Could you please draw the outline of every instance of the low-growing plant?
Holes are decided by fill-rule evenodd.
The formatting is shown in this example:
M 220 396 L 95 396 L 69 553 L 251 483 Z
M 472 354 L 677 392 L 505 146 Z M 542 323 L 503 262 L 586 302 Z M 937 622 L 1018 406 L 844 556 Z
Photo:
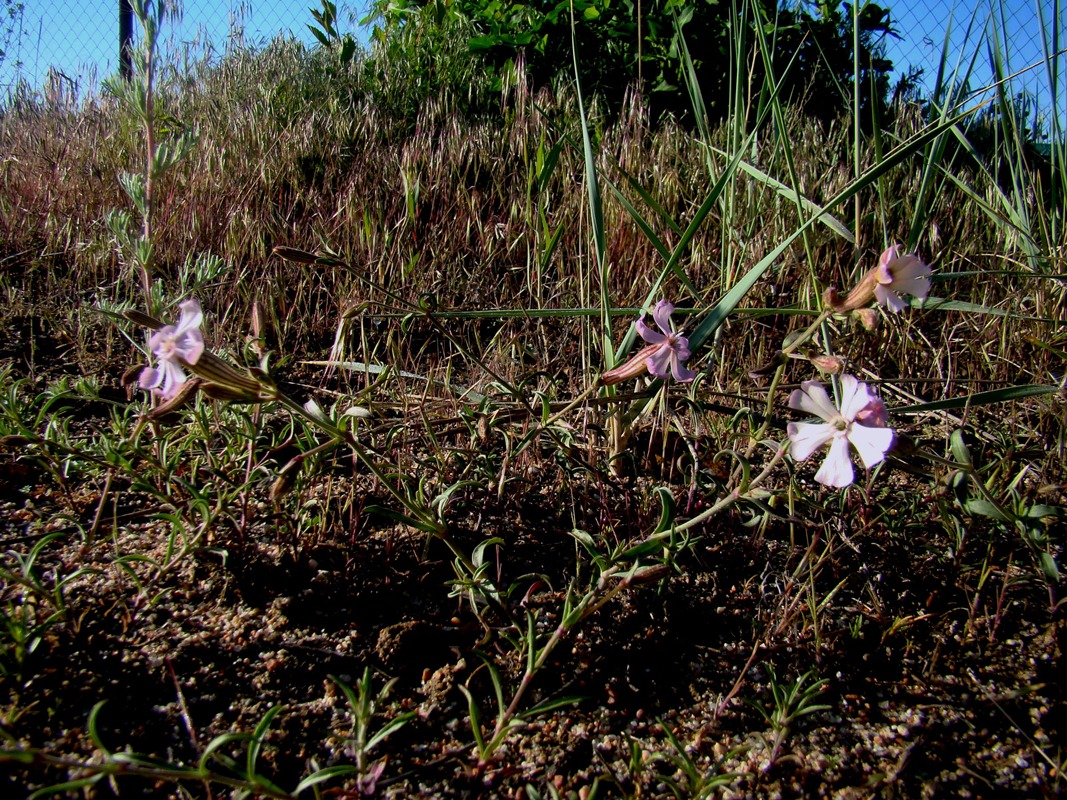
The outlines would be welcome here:
M 779 681 L 772 665 L 766 665 L 772 698 L 772 705 L 764 706 L 757 703 L 752 704 L 770 726 L 772 734 L 771 748 L 764 769 L 770 769 L 778 762 L 783 746 L 797 720 L 805 716 L 819 712 L 829 710 L 832 706 L 815 702 L 828 684 L 827 679 L 819 679 L 805 685 L 813 675 L 810 671 L 799 676 L 792 684 L 785 685 Z

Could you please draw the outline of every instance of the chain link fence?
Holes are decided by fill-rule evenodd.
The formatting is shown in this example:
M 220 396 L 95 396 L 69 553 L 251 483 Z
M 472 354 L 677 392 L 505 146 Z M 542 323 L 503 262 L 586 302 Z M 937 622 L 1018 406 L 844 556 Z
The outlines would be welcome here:
M 1027 95 L 1040 121 L 1047 125 L 1053 116 L 1058 117 L 1062 131 L 1067 107 L 1067 53 L 1060 52 L 1067 44 L 1067 17 L 1060 8 L 1060 0 L 883 0 L 891 10 L 894 27 L 900 37 L 887 42 L 887 54 L 901 76 L 920 68 L 923 72 L 918 84 L 926 95 L 933 91 L 939 67 L 944 60 L 944 84 L 965 77 L 970 90 L 981 90 L 995 83 L 994 56 L 1002 60 L 1006 75 L 1011 77 L 1006 91 L 1013 96 Z M 1059 68 L 1058 80 L 1053 77 L 1053 70 Z M 1058 83 L 1058 91 L 1054 95 L 1052 87 Z
M 894 64 L 897 77 L 922 72 L 916 83 L 920 91 L 931 92 L 947 36 L 948 43 L 946 66 L 962 75 L 971 67 L 969 86 L 976 90 L 993 82 L 990 54 L 993 33 L 1004 45 L 1003 57 L 1013 77 L 1009 93 L 1028 93 L 1040 117 L 1067 114 L 1067 85 L 1053 97 L 1051 71 L 1045 59 L 1065 44 L 1067 20 L 1054 17 L 1061 0 L 878 0 L 890 9 L 899 38 L 887 38 L 887 56 Z M 119 21 L 121 0 L 0 0 L 0 104 L 20 87 L 59 99 L 83 98 L 97 91 L 101 79 L 119 70 Z M 312 22 L 311 7 L 319 8 L 317 0 L 167 0 L 167 14 L 162 33 L 162 54 L 176 64 L 224 51 L 234 41 L 257 46 L 281 34 L 314 44 L 306 24 Z M 338 1 L 338 20 L 344 30 L 354 30 L 371 0 Z M 1067 54 L 1054 59 L 1067 65 Z
M 125 0 L 0 0 L 0 100 L 18 89 L 78 98 L 96 93 L 102 79 L 120 70 L 120 23 Z M 311 7 L 319 8 L 317 0 L 163 0 L 164 16 L 160 39 L 161 60 L 166 63 L 179 65 L 224 53 L 232 43 L 259 46 L 278 36 L 291 36 L 310 45 L 316 41 L 306 26 L 313 22 Z M 353 30 L 366 11 L 368 0 L 337 1 L 338 22 L 346 30 Z M 139 26 L 134 18 L 132 32 L 135 40 L 140 36 Z

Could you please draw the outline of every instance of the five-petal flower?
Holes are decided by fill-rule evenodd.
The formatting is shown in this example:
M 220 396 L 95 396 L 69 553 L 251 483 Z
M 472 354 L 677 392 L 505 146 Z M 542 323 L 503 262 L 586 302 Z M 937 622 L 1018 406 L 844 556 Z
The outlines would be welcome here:
M 158 360 L 158 368 L 147 367 L 140 373 L 139 386 L 159 395 L 163 400 L 170 400 L 178 393 L 187 379 L 183 366 L 195 365 L 204 351 L 204 341 L 199 329 L 204 317 L 199 302 L 193 298 L 180 303 L 181 314 L 177 325 L 166 325 L 155 332 L 149 342 L 149 348 Z
M 645 323 L 643 313 L 636 323 L 637 332 L 647 342 L 656 348 L 646 356 L 648 372 L 657 377 L 664 378 L 670 373 L 678 382 L 689 382 L 695 378 L 696 372 L 682 366 L 691 354 L 687 338 L 679 332 L 674 331 L 670 318 L 675 306 L 666 300 L 660 300 L 652 312 L 653 318 L 660 331 L 653 330 Z
M 644 322 L 644 313 L 635 324 L 638 334 L 649 344 L 624 363 L 601 376 L 601 382 L 606 385 L 613 385 L 648 372 L 659 379 L 671 375 L 680 382 L 689 382 L 695 378 L 696 372 L 684 367 L 684 362 L 691 356 L 688 340 L 680 331 L 675 331 L 670 320 L 675 305 L 661 299 L 654 308 L 652 314 L 659 331 L 653 329 Z
M 908 306 L 899 295 L 904 294 L 913 296 L 921 300 L 926 298 L 929 293 L 931 283 L 929 277 L 933 270 L 921 261 L 916 254 L 901 254 L 901 245 L 892 245 L 882 253 L 874 273 L 876 281 L 874 292 L 877 302 L 887 307 L 890 311 L 898 313 Z
M 872 328 L 874 323 L 873 312 L 866 311 L 866 307 L 873 301 L 885 306 L 894 313 L 898 313 L 908 306 L 900 295 L 910 295 L 922 300 L 928 296 L 931 285 L 930 276 L 933 270 L 921 260 L 917 254 L 903 254 L 901 245 L 895 244 L 886 249 L 880 256 L 878 265 L 868 271 L 848 295 L 843 297 L 831 286 L 824 294 L 824 303 L 836 314 L 862 313 L 865 327 Z
M 856 449 L 865 467 L 869 468 L 881 462 L 893 442 L 894 432 L 886 426 L 887 416 L 884 404 L 868 387 L 851 375 L 843 375 L 841 379 L 841 409 L 835 407 L 821 383 L 817 381 L 806 381 L 790 395 L 789 404 L 791 408 L 804 411 L 824 419 L 823 423 L 790 422 L 787 427 L 791 457 L 799 462 L 805 460 L 827 443 L 831 445 L 827 457 L 815 476 L 816 481 L 838 489 L 850 485 L 854 479 L 854 472 L 849 452 L 850 446 Z

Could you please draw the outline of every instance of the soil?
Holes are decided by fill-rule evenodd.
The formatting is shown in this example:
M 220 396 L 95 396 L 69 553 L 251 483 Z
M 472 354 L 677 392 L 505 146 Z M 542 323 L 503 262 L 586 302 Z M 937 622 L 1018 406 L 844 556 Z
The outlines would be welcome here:
M 66 766 L 40 758 L 0 762 L 0 785 L 6 798 L 88 774 L 76 763 L 104 763 L 105 753 L 128 750 L 191 768 L 217 735 L 251 731 L 276 706 L 259 758 L 260 772 L 289 792 L 314 769 L 355 763 L 353 714 L 339 681 L 353 688 L 368 669 L 375 692 L 393 681 L 372 722 L 372 732 L 402 713 L 414 716 L 371 750 L 371 761 L 385 760 L 377 781 L 342 777 L 320 785 L 323 796 L 444 797 L 736 797 L 1054 797 L 1062 793 L 1067 717 L 1062 677 L 1067 628 L 1057 586 L 1047 585 L 1014 534 L 975 521 L 963 554 L 934 520 L 946 487 L 890 470 L 881 479 L 911 492 L 927 516 L 910 524 L 883 524 L 875 494 L 868 505 L 858 493 L 834 524 L 805 525 L 776 518 L 755 527 L 742 508 L 714 518 L 659 579 L 622 592 L 567 636 L 534 680 L 520 708 L 561 698 L 572 701 L 525 718 L 485 764 L 476 755 L 464 686 L 478 702 L 487 731 L 497 714 L 487 661 L 499 672 L 506 700 L 520 683 L 526 661 L 510 643 L 520 635 L 498 609 L 472 603 L 458 586 L 449 549 L 375 508 L 397 506 L 368 473 L 334 461 L 287 498 L 271 501 L 269 475 L 254 485 L 240 510 L 220 515 L 194 550 L 163 573 L 136 556 L 167 563 L 172 529 L 134 484 L 87 471 L 61 484 L 24 441 L 5 440 L 0 448 L 3 551 L 24 553 L 52 532 L 34 567 L 44 583 L 86 569 L 64 587 L 64 612 L 15 670 L 10 652 L 1 679 L 6 745 L 71 760 Z M 512 468 L 524 477 L 500 493 L 477 486 L 458 492 L 446 515 L 456 544 L 467 552 L 494 536 L 485 558 L 515 622 L 532 614 L 544 642 L 560 621 L 567 587 L 587 560 L 571 531 L 580 527 L 608 544 L 654 526 L 659 509 L 651 488 L 668 482 L 685 517 L 689 496 L 684 477 L 643 462 L 629 475 L 595 471 L 574 476 L 549 459 Z M 122 775 L 84 790 L 90 797 L 224 797 L 228 788 Z M 822 688 L 811 699 L 814 709 L 775 731 L 773 695 L 801 679 Z M 1 589 L 9 617 L 21 605 L 48 612 L 41 597 L 8 579 Z M 104 403 L 80 405 L 74 414 L 85 437 L 108 426 Z M 232 741 L 220 750 L 241 762 L 246 742 Z M 94 741 L 89 734 L 90 712 L 100 702 Z M 207 474 L 188 477 L 203 488 L 214 485 Z M 9 555 L 3 565 L 13 576 L 18 562 Z

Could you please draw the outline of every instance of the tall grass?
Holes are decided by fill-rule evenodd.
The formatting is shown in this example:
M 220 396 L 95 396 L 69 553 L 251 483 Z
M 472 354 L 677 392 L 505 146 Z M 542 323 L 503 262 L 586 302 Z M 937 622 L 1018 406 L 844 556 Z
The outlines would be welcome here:
M 162 274 L 174 276 L 188 252 L 212 252 L 233 268 L 210 302 L 217 309 L 248 307 L 250 286 L 262 287 L 280 319 L 291 320 L 287 341 L 323 341 L 341 309 L 364 292 L 341 272 L 320 270 L 306 282 L 269 255 L 277 244 L 314 249 L 326 243 L 381 284 L 416 295 L 433 291 L 442 307 L 584 306 L 580 220 L 585 199 L 574 178 L 581 172 L 581 152 L 559 143 L 577 131 L 559 123 L 573 118 L 576 96 L 564 85 L 525 100 L 530 90 L 519 74 L 497 120 L 469 118 L 446 96 L 425 102 L 410 133 L 403 133 L 357 85 L 347 93 L 322 81 L 321 55 L 280 41 L 261 52 L 237 52 L 182 92 L 162 93 L 167 116 L 197 124 L 201 145 L 160 192 L 157 232 Z M 86 236 L 109 209 L 124 202 L 112 177 L 129 166 L 137 129 L 105 98 L 74 113 L 39 107 L 5 113 L 0 134 L 9 157 L 1 177 L 6 206 L 0 225 L 13 253 L 37 271 L 41 254 L 55 267 L 40 271 L 42 296 L 71 291 L 83 297 L 110 291 L 116 267 L 103 236 Z M 948 241 L 959 264 L 991 252 L 1018 253 L 1028 261 L 1062 246 L 1056 208 L 1049 208 L 1047 231 L 1018 230 L 1045 194 L 1000 190 L 997 167 L 979 166 L 973 177 L 938 178 L 937 157 L 947 137 L 966 135 L 956 126 L 879 178 L 878 194 L 893 204 L 878 222 L 865 212 L 855 233 L 859 250 L 824 226 L 808 232 L 803 258 L 787 257 L 750 299 L 752 306 L 770 305 L 770 291 L 812 300 L 826 284 L 848 285 L 858 253 L 877 249 L 893 230 L 937 259 Z M 764 175 L 780 175 L 789 193 L 751 171 L 738 170 L 721 196 L 713 222 L 699 229 L 684 256 L 684 270 L 698 287 L 724 287 L 797 229 L 803 214 L 798 197 L 819 205 L 848 187 L 857 162 L 864 171 L 876 163 L 877 152 L 852 140 L 844 124 L 825 128 L 777 107 L 774 128 L 757 133 L 741 159 Z M 600 168 L 647 221 L 656 238 L 671 249 L 710 176 L 738 154 L 739 128 L 729 122 L 700 143 L 669 123 L 649 131 L 638 102 L 631 113 L 604 125 L 593 105 L 589 123 L 600 130 Z M 651 291 L 656 249 L 618 204 L 604 203 L 605 254 L 612 264 L 610 294 L 620 306 L 634 305 Z M 900 107 L 882 136 L 902 142 L 915 133 L 916 112 Z M 1057 315 L 1055 282 L 1038 284 L 1042 316 Z M 1010 298 L 1017 288 L 1001 276 L 988 289 Z M 982 279 L 973 275 L 951 285 L 965 295 Z M 1011 164 L 1016 142 L 995 154 L 1001 164 Z M 861 208 L 874 208 L 874 197 L 858 193 Z M 266 79 L 262 90 L 251 90 L 253 77 Z

